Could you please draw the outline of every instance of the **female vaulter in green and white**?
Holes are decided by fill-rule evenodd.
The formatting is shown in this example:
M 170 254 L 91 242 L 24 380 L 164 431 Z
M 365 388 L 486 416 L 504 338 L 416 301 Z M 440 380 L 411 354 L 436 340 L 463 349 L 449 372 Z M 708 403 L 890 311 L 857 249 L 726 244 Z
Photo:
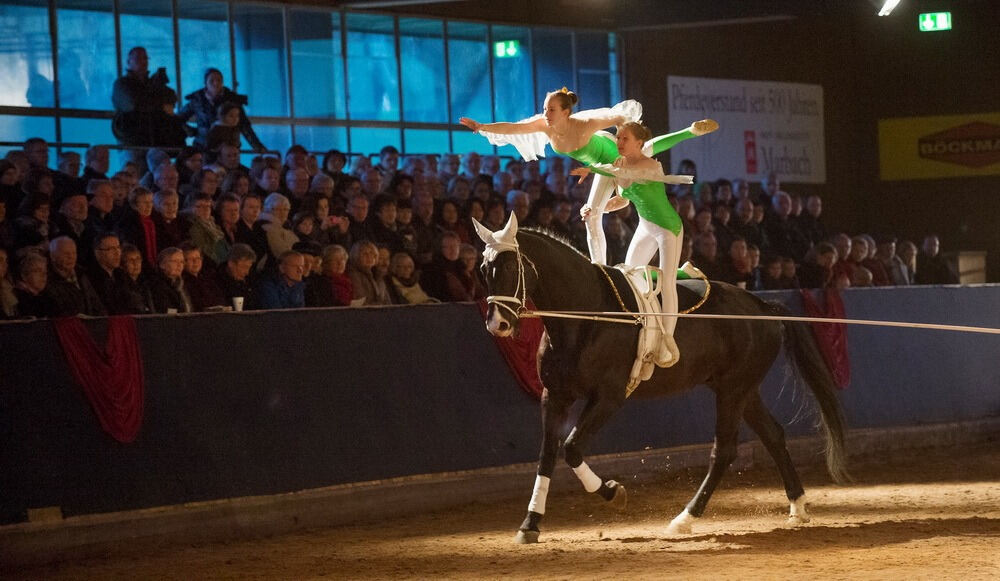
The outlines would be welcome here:
M 462 117 L 459 122 L 485 137 L 494 145 L 513 145 L 527 162 L 545 156 L 545 145 L 550 144 L 557 153 L 563 153 L 589 166 L 595 163 L 612 163 L 618 156 L 613 136 L 601 130 L 606 128 L 641 119 L 642 106 L 634 100 L 625 101 L 609 108 L 591 110 L 570 114 L 578 100 L 576 94 L 564 88 L 558 91 L 547 93 L 542 114 L 514 123 L 503 122 L 484 124 Z M 587 235 L 591 261 L 606 264 L 606 243 L 600 217 L 601 211 L 614 190 L 614 182 L 609 175 L 597 172 L 588 197 L 588 206 L 598 209 L 593 219 L 587 221 Z
M 601 130 L 608 127 L 621 125 L 627 122 L 638 122 L 642 115 L 642 106 L 634 100 L 624 101 L 610 108 L 589 110 L 572 113 L 572 109 L 578 100 L 576 95 L 564 87 L 559 91 L 547 93 L 543 113 L 515 123 L 504 122 L 484 124 L 462 117 L 459 122 L 485 137 L 494 145 L 513 145 L 527 162 L 545 155 L 545 144 L 550 144 L 557 153 L 564 154 L 592 168 L 597 164 L 609 164 L 619 157 L 615 136 Z M 595 175 L 585 208 L 592 210 L 586 220 L 588 246 L 591 259 L 595 263 L 606 264 L 606 242 L 601 219 L 604 208 L 616 188 L 610 173 L 594 169 Z M 688 138 L 707 133 L 696 124 L 685 130 L 651 140 L 651 146 L 659 153 Z
M 600 163 L 591 168 L 584 168 L 574 171 L 574 175 L 584 175 L 589 171 L 601 171 L 613 176 L 620 195 L 609 200 L 604 207 L 605 211 L 618 211 L 633 202 L 640 219 L 626 256 L 626 265 L 644 267 L 658 253 L 663 278 L 661 282 L 661 313 L 670 314 L 678 313 L 678 301 L 676 288 L 677 270 L 682 246 L 683 226 L 681 219 L 667 198 L 664 183 L 691 183 L 691 176 L 664 175 L 660 162 L 649 156 L 693 135 L 691 129 L 669 135 L 651 139 L 650 130 L 638 123 L 631 122 L 623 125 L 618 132 L 616 148 L 620 155 L 612 164 Z M 681 356 L 672 335 L 676 325 L 676 317 L 656 317 L 663 339 L 658 343 L 661 347 L 655 355 L 656 366 L 667 367 L 674 365 Z M 718 124 L 713 120 L 696 121 L 700 135 L 718 129 Z M 594 210 L 585 207 L 580 210 L 583 217 L 588 219 Z

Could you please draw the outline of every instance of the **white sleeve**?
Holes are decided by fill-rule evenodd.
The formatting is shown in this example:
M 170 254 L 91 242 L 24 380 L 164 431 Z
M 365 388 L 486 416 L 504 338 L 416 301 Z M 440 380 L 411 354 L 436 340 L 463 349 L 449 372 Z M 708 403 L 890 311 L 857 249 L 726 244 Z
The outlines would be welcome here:
M 626 100 L 615 105 L 609 108 L 604 108 L 585 110 L 574 113 L 573 117 L 586 121 L 586 120 L 619 116 L 624 117 L 626 122 L 637 122 L 641 121 L 643 112 L 641 104 L 634 100 Z
M 502 134 L 482 130 L 478 133 L 485 137 L 492 144 L 497 146 L 510 145 L 514 146 L 525 161 L 533 161 L 545 156 L 545 147 L 549 142 L 548 136 L 542 132 L 537 132 L 521 134 Z M 542 113 L 517 122 L 518 123 L 529 123 L 542 118 Z

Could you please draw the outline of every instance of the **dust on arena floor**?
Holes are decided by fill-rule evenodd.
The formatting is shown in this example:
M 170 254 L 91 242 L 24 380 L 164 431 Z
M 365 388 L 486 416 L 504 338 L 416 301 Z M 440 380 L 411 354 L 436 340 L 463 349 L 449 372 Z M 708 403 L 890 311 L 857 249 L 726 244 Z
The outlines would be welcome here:
M 696 487 L 704 472 L 698 467 L 632 482 L 629 506 L 625 513 L 616 513 L 577 487 L 564 487 L 551 497 L 540 544 L 514 546 L 512 539 L 530 491 L 526 487 L 525 498 L 363 524 L 310 531 L 253 541 L 157 549 L 131 555 L 61 563 L 10 572 L 12 578 L 81 579 L 201 579 L 430 578 L 590 578 L 605 577 L 712 579 L 812 577 L 847 579 L 894 578 L 1000 579 L 1000 450 L 993 442 L 966 448 L 947 447 L 852 459 L 853 484 L 835 487 L 818 464 L 802 469 L 813 521 L 796 529 L 785 527 L 787 506 L 777 473 L 769 465 L 730 473 L 691 535 L 668 537 L 664 529 Z M 630 475 L 612 475 L 628 482 Z

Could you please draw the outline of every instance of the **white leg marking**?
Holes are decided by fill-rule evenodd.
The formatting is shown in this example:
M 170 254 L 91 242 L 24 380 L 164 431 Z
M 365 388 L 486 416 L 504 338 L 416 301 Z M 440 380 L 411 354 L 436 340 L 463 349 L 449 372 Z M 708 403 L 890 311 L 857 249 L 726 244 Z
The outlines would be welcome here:
M 544 515 L 547 495 L 550 481 L 549 477 L 542 476 L 538 475 L 535 482 L 532 496 L 528 506 L 528 511 Z
M 585 462 L 581 462 L 581 464 L 573 469 L 574 472 L 583 484 L 586 491 L 592 493 L 596 491 L 600 488 L 602 481 L 590 468 Z
M 692 523 L 696 521 L 696 517 L 693 516 L 685 509 L 671 521 L 667 528 L 667 533 L 672 535 L 675 534 L 690 534 L 692 531 Z
M 810 519 L 806 509 L 806 496 L 804 494 L 795 500 L 790 502 L 790 515 L 788 520 L 788 524 L 793 525 L 808 523 Z

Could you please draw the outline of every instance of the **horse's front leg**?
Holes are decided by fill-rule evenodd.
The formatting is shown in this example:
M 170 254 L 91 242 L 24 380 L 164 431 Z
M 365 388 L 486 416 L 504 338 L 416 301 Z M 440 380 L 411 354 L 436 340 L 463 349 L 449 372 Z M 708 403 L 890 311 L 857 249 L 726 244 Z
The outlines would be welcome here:
M 722 393 L 716 392 L 716 436 L 710 459 L 708 472 L 698 491 L 682 512 L 675 517 L 667 527 L 667 534 L 691 534 L 693 521 L 702 516 L 708 502 L 728 467 L 737 456 L 739 427 L 745 403 L 745 398 L 741 399 L 741 394 Z
M 515 542 L 523 544 L 538 542 L 540 532 L 539 524 L 545 512 L 547 494 L 557 458 L 560 439 L 559 429 L 565 424 L 572 401 L 571 398 L 554 396 L 545 388 L 542 397 L 542 427 L 543 433 L 539 464 L 533 491 L 528 507 L 528 512 L 515 537 Z
M 591 439 L 617 410 L 622 406 L 623 402 L 613 398 L 606 397 L 591 399 L 586 405 L 577 424 L 568 437 L 565 443 L 565 460 L 580 480 L 587 492 L 597 494 L 620 510 L 624 510 L 627 504 L 627 492 L 624 486 L 613 480 L 604 481 L 594 473 L 584 460 L 584 452 Z

